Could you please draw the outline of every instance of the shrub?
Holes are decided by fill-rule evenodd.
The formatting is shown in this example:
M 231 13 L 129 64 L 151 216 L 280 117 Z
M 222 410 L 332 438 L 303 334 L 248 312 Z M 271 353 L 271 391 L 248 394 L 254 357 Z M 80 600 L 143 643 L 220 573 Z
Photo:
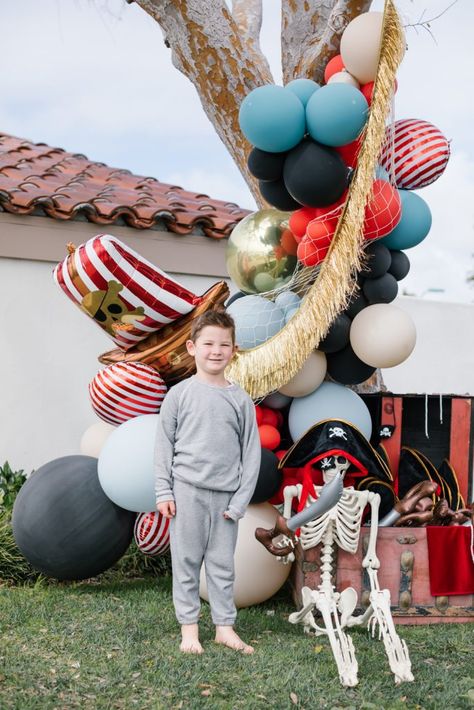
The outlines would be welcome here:
M 17 471 L 12 470 L 8 461 L 6 461 L 0 468 L 0 511 L 5 510 L 11 511 L 16 497 L 26 478 L 23 470 Z

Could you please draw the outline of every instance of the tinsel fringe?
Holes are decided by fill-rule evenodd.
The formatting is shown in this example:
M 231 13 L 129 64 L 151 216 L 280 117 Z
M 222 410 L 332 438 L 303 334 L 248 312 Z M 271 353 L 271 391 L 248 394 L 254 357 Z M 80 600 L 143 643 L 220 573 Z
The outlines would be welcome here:
M 362 266 L 363 258 L 363 227 L 366 205 L 370 197 L 376 163 L 385 135 L 385 121 L 390 111 L 396 72 L 403 55 L 405 38 L 398 15 L 392 0 L 386 0 L 384 11 L 381 51 L 370 111 L 358 160 L 358 165 L 351 182 L 346 203 L 328 254 L 321 266 L 317 279 L 308 291 L 296 313 L 281 331 L 263 344 L 255 348 L 237 353 L 226 371 L 226 375 L 231 381 L 239 383 L 254 399 L 261 398 L 281 387 L 297 374 L 310 354 L 326 334 L 333 320 L 346 306 L 355 288 L 355 276 Z

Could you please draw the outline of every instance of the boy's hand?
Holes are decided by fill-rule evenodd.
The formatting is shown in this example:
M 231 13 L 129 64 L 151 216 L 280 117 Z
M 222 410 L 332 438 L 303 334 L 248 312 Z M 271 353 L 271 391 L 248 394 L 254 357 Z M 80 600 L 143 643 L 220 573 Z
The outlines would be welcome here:
M 176 512 L 176 508 L 175 503 L 172 499 L 168 501 L 163 501 L 157 504 L 157 509 L 163 517 L 170 519 L 175 516 Z

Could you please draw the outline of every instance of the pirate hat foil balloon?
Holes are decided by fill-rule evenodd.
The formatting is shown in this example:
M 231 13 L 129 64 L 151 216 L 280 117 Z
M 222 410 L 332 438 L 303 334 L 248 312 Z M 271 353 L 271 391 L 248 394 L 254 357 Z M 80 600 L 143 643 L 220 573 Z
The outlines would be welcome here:
M 280 462 L 280 468 L 287 467 L 300 467 L 310 463 L 321 468 L 330 467 L 334 459 L 338 457 L 344 457 L 351 463 L 347 472 L 346 481 L 356 477 L 366 477 L 371 476 L 390 483 L 392 479 L 390 469 L 381 457 L 358 429 L 347 421 L 331 419 L 322 421 L 312 426 L 288 451 Z
M 380 498 L 379 518 L 382 518 L 393 509 L 398 499 L 395 493 L 393 486 L 389 482 L 373 477 L 367 477 L 358 481 L 356 486 L 357 490 L 368 490 L 371 492 L 379 494 Z
M 444 488 L 444 496 L 447 500 L 450 508 L 455 511 L 461 508 L 465 508 L 465 503 L 460 491 L 456 473 L 449 460 L 444 459 L 439 467 L 437 472 Z
M 433 493 L 432 498 L 434 503 L 441 497 L 446 497 L 446 490 L 445 485 L 439 475 L 438 471 L 430 460 L 418 450 L 407 447 L 402 447 L 400 457 L 398 480 L 398 495 L 401 500 L 414 485 L 423 481 L 432 481 L 438 485 L 437 493 Z

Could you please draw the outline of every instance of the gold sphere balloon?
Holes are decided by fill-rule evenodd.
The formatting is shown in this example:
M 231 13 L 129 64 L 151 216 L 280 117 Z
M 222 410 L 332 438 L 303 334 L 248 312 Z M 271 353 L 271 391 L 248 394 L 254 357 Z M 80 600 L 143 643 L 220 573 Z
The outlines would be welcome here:
M 296 255 L 289 253 L 284 247 L 286 240 L 281 241 L 283 236 L 288 230 L 288 220 L 291 213 L 269 208 L 251 214 L 244 218 L 233 230 L 228 241 L 226 256 L 227 269 L 230 276 L 239 289 L 246 293 L 261 293 L 279 288 L 289 281 L 296 267 L 297 261 Z

